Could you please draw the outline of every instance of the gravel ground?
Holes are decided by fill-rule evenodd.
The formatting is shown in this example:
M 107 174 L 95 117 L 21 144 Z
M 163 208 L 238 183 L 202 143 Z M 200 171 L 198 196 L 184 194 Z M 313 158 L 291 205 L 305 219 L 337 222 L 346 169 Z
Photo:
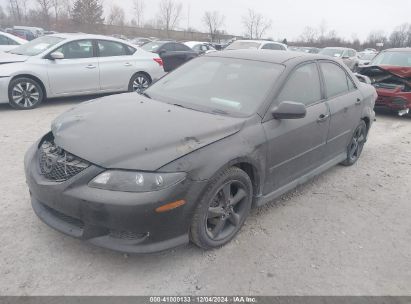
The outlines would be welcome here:
M 410 198 L 411 180 L 411 119 L 379 114 L 360 161 L 353 168 L 336 167 L 278 200 L 253 212 L 235 241 L 221 249 L 205 252 L 191 245 L 153 255 L 125 255 L 94 247 L 56 232 L 42 223 L 32 212 L 23 171 L 23 159 L 26 149 L 37 139 L 49 130 L 50 122 L 59 114 L 78 103 L 71 100 L 60 100 L 46 103 L 37 110 L 23 112 L 13 111 L 6 105 L 0 105 L 0 231 L 0 295 L 7 295 L 204 295 L 232 295 L 239 294 L 262 295 L 411 295 L 411 202 Z

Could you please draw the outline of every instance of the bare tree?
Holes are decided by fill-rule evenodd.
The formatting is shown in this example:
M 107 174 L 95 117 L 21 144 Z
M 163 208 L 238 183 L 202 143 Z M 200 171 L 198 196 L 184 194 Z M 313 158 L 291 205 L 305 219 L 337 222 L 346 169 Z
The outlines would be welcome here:
M 135 0 L 133 1 L 134 9 L 134 17 L 135 25 L 140 28 L 143 27 L 144 21 L 144 17 L 145 5 L 144 0 Z
M 301 35 L 300 36 L 300 40 L 305 43 L 312 44 L 316 42 L 317 42 L 318 37 L 318 33 L 316 29 L 312 27 L 308 26 L 306 27 L 305 27 Z
M 325 38 L 327 34 L 327 24 L 325 20 L 323 19 L 320 24 L 318 29 L 319 31 L 319 35 L 318 40 L 319 38 L 320 42 L 325 39 Z
M 9 0 L 9 4 L 8 8 L 9 10 L 9 14 L 13 21 L 13 22 L 18 23 L 22 22 L 25 16 L 24 12 L 26 5 L 28 1 L 26 0 Z
M 262 14 L 258 13 L 251 9 L 249 9 L 247 15 L 243 16 L 243 24 L 246 30 L 245 33 L 246 36 L 251 39 L 260 39 L 264 36 L 268 29 L 270 29 L 272 25 L 272 20 L 265 17 Z
M 392 47 L 406 47 L 409 41 L 409 34 L 411 30 L 411 28 L 409 24 L 403 24 L 399 26 L 395 28 L 395 29 L 391 34 L 389 38 L 390 43 Z
M 172 30 L 178 25 L 181 18 L 182 10 L 182 4 L 178 2 L 176 2 L 172 0 L 161 0 L 159 7 L 158 20 L 159 24 L 166 30 L 168 38 L 170 33 L 168 33 Z
M 211 41 L 212 41 L 216 40 L 218 35 L 221 31 L 221 28 L 224 24 L 224 19 L 226 18 L 217 11 L 206 11 L 203 17 L 203 22 L 206 26 L 208 28 L 208 32 L 210 35 Z
M 0 24 L 2 24 L 7 18 L 7 16 L 5 12 L 4 11 L 3 7 L 0 5 Z
M 40 10 L 39 12 L 42 18 L 43 22 L 43 23 L 49 30 L 50 26 L 50 12 L 53 6 L 53 0 L 36 0 L 36 1 L 39 6 Z
M 119 6 L 114 4 L 115 5 L 112 5 L 110 12 L 107 18 L 107 24 L 111 25 L 124 26 L 125 22 L 125 12 L 123 8 Z

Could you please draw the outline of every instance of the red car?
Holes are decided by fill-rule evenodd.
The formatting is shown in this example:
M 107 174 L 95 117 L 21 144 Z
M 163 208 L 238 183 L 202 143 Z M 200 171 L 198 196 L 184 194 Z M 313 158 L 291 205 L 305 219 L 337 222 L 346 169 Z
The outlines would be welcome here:
M 360 74 L 368 76 L 371 80 L 372 85 L 376 88 L 378 94 L 378 98 L 376 102 L 376 108 L 386 108 L 395 111 L 401 116 L 409 114 L 411 107 L 411 48 L 400 48 L 396 49 L 390 49 L 383 51 L 373 59 L 369 66 L 361 67 Z

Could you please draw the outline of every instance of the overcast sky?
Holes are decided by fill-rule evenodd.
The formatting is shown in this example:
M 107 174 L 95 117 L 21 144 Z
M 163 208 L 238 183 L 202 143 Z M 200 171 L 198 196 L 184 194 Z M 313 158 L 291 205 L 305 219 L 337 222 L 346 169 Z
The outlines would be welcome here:
M 183 16 L 179 26 L 186 29 L 188 25 L 199 30 L 206 30 L 201 21 L 204 11 L 211 10 L 217 10 L 225 16 L 225 30 L 229 33 L 240 35 L 244 34 L 242 22 L 242 16 L 251 8 L 273 20 L 273 25 L 266 36 L 278 39 L 286 38 L 290 40 L 297 38 L 306 26 L 318 27 L 323 21 L 327 26 L 328 31 L 334 29 L 341 36 L 350 39 L 355 35 L 362 40 L 366 38 L 370 31 L 379 30 L 389 33 L 398 25 L 410 21 L 411 0 L 346 0 L 342 1 L 324 0 L 178 0 L 184 5 Z M 123 6 L 128 13 L 128 19 L 132 18 L 132 0 L 104 0 L 107 12 L 112 3 Z M 145 0 L 146 12 L 146 19 L 154 18 L 160 0 Z M 5 7 L 9 0 L 0 0 L 0 4 Z

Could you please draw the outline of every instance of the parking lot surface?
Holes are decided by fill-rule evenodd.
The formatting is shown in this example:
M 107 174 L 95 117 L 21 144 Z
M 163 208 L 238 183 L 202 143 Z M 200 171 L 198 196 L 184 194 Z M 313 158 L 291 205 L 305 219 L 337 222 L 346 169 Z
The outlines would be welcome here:
M 47 102 L 37 109 L 30 111 L 14 111 L 7 105 L 0 105 L 0 294 L 5 295 L 239 295 L 411 295 L 411 119 L 384 114 L 378 115 L 360 161 L 353 167 L 336 167 L 270 204 L 254 210 L 236 239 L 225 247 L 212 251 L 203 251 L 191 245 L 152 255 L 127 255 L 98 248 L 55 232 L 36 217 L 31 208 L 23 170 L 24 153 L 33 142 L 49 131 L 51 121 L 62 112 L 78 104 L 79 100 L 67 99 Z

